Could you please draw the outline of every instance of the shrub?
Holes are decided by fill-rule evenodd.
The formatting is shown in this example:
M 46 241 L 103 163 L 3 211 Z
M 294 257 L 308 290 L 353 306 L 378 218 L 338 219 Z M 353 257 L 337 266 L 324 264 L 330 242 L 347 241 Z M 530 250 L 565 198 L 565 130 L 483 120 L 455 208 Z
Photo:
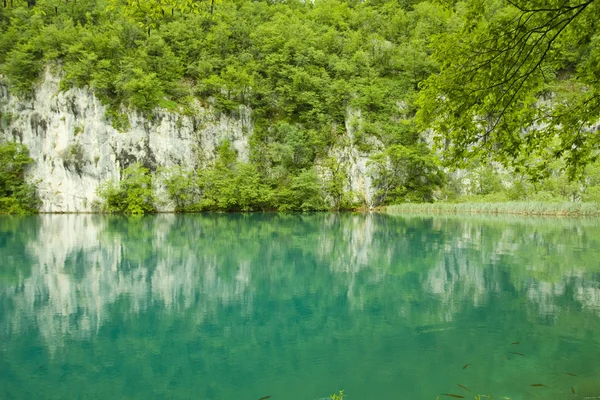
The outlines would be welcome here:
M 33 185 L 26 183 L 25 178 L 25 170 L 33 161 L 29 156 L 27 147 L 21 144 L 10 142 L 0 142 L 0 213 L 16 214 L 33 213 L 39 209 L 40 203 Z
M 98 194 L 103 201 L 98 207 L 102 212 L 133 214 L 142 214 L 155 212 L 154 202 L 154 198 L 152 190 L 152 178 L 148 169 L 143 167 L 140 163 L 135 163 L 123 170 L 121 181 L 116 182 L 108 181 L 99 187 Z

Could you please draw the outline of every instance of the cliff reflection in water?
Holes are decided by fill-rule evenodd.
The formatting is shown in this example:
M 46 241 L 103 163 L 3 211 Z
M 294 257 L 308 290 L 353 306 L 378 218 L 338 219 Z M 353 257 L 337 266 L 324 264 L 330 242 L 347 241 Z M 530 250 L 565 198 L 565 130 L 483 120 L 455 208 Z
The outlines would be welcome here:
M 160 306 L 166 313 L 194 309 L 194 323 L 200 324 L 207 318 L 216 319 L 223 304 L 233 304 L 241 317 L 252 317 L 256 296 L 273 301 L 290 299 L 299 293 L 318 293 L 316 300 L 325 304 L 334 296 L 346 295 L 349 307 L 359 310 L 381 306 L 390 301 L 407 324 L 414 327 L 452 321 L 464 307 L 478 307 L 486 304 L 491 296 L 508 291 L 529 300 L 523 305 L 533 313 L 557 316 L 566 297 L 587 309 L 600 314 L 599 253 L 588 249 L 600 249 L 600 228 L 595 222 L 533 219 L 524 221 L 499 218 L 392 217 L 377 215 L 265 215 L 160 215 L 152 217 L 134 218 L 85 215 L 45 215 L 37 217 L 0 219 L 0 259 L 14 261 L 11 269 L 5 271 L 0 287 L 2 300 L 10 303 L 0 318 L 3 331 L 16 334 L 33 322 L 48 346 L 55 350 L 63 337 L 89 338 L 110 318 L 118 301 L 127 301 L 129 314 L 138 314 L 150 307 Z M 402 292 L 397 289 L 398 279 L 405 282 Z
M 220 400 L 269 396 L 294 400 L 322 398 L 342 388 L 355 399 L 428 399 L 454 391 L 458 382 L 481 394 L 500 393 L 513 399 L 558 398 L 564 394 L 600 395 L 598 363 L 600 319 L 600 228 L 595 220 L 526 219 L 325 214 L 236 214 L 228 215 L 161 215 L 138 218 L 90 215 L 50 215 L 0 218 L 0 382 L 5 398 L 40 398 L 40 393 L 52 393 L 54 398 L 168 398 Z M 537 381 L 549 386 L 531 388 Z M 579 376 L 563 375 L 564 370 Z

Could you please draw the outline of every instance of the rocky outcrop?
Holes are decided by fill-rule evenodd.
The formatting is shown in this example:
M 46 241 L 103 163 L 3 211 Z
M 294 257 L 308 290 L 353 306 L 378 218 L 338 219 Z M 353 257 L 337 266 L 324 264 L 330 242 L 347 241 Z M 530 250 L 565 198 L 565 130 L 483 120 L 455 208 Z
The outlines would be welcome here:
M 108 179 L 118 179 L 121 170 L 134 162 L 140 162 L 153 171 L 160 167 L 167 167 L 177 165 L 192 168 L 213 159 L 216 146 L 226 138 L 232 143 L 242 160 L 248 159 L 249 137 L 252 133 L 250 109 L 240 107 L 237 118 L 217 114 L 199 106 L 194 111 L 194 115 L 183 115 L 162 110 L 155 111 L 151 119 L 133 111 L 126 114 L 130 127 L 124 132 L 120 132 L 112 126 L 106 115 L 107 108 L 94 95 L 91 90 L 74 88 L 67 91 L 60 91 L 60 78 L 48 71 L 31 99 L 25 100 L 12 95 L 6 85 L 0 85 L 0 112 L 4 116 L 0 132 L 0 136 L 27 145 L 34 162 L 28 173 L 28 179 L 35 183 L 42 201 L 41 212 L 90 212 L 97 197 L 96 191 L 99 185 Z M 168 203 L 160 202 L 161 211 L 168 211 L 172 207 Z
M 97 200 L 97 187 L 107 180 L 118 179 L 122 169 L 135 162 L 140 162 L 151 170 L 178 165 L 187 168 L 200 167 L 214 159 L 216 146 L 226 138 L 232 143 L 242 161 L 249 158 L 249 139 L 253 133 L 251 109 L 240 106 L 235 116 L 217 113 L 198 104 L 191 113 L 183 114 L 157 109 L 150 118 L 132 110 L 123 110 L 130 126 L 122 132 L 114 127 L 107 115 L 107 107 L 98 100 L 90 89 L 73 88 L 66 91 L 60 90 L 60 77 L 48 70 L 30 100 L 14 96 L 0 78 L 0 139 L 17 141 L 27 146 L 34 161 L 28 172 L 28 180 L 36 185 L 42 202 L 41 212 L 91 212 L 93 203 Z M 368 154 L 362 154 L 352 146 L 352 140 L 348 140 L 330 150 L 330 156 L 338 159 L 348 175 L 348 188 L 359 198 L 370 204 L 372 191 L 367 169 Z M 157 205 L 160 211 L 172 211 L 175 205 L 169 203 L 158 187 L 157 193 L 159 200 Z M 346 136 L 351 139 L 353 130 L 346 124 Z M 356 113 L 349 113 L 349 118 L 356 118 Z

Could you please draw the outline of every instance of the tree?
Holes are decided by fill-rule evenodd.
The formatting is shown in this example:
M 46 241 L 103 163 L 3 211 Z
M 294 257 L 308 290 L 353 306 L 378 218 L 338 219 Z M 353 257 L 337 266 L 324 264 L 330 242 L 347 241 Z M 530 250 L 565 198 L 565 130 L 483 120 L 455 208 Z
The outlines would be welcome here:
M 33 161 L 29 156 L 26 146 L 12 142 L 0 142 L 0 214 L 8 213 L 9 214 L 15 213 L 19 214 L 36 212 L 39 208 L 40 202 L 33 185 L 25 183 L 25 170 Z
M 138 22 L 146 29 L 149 36 L 152 29 L 156 29 L 165 17 L 174 15 L 175 11 L 182 13 L 199 12 L 199 2 L 192 0 L 109 0 L 113 8 L 124 7 L 126 15 Z M 213 7 L 211 2 L 211 15 Z
M 434 44 L 434 58 L 438 61 L 441 71 L 427 80 L 419 100 L 421 107 L 417 118 L 423 127 L 432 127 L 437 134 L 437 145 L 444 148 L 447 164 L 462 166 L 470 159 L 494 160 L 526 170 L 534 177 L 542 177 L 552 160 L 563 157 L 572 176 L 582 172 L 586 164 L 597 158 L 599 139 L 593 128 L 600 108 L 600 43 L 597 19 L 600 1 L 592 0 L 470 0 L 467 4 L 457 3 L 455 7 L 456 29 L 438 37 Z
M 375 206 L 407 202 L 433 202 L 433 191 L 443 185 L 446 179 L 442 171 L 439 167 L 437 159 L 424 144 L 408 147 L 401 145 L 392 145 L 382 152 L 373 156 L 369 162 L 370 172 L 373 179 L 373 184 L 376 190 L 373 201 Z
M 130 74 L 126 75 L 128 79 L 122 85 L 122 91 L 129 100 L 131 105 L 136 107 L 143 111 L 150 111 L 159 101 L 164 95 L 162 88 L 163 82 L 158 78 L 156 73 L 145 73 L 141 68 L 133 68 Z
M 152 177 L 149 172 L 149 168 L 145 168 L 139 163 L 134 163 L 123 170 L 121 180 L 117 182 L 109 181 L 106 182 L 98 188 L 98 193 L 103 202 L 99 207 L 101 211 L 112 213 L 139 214 L 151 213 L 155 211 L 152 184 Z

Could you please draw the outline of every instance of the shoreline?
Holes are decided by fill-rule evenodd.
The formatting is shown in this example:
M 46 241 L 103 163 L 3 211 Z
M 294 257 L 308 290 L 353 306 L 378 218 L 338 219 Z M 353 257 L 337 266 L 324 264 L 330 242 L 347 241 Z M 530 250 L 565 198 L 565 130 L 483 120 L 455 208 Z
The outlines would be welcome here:
M 600 217 L 600 203 L 547 202 L 509 202 L 487 203 L 408 203 L 397 205 L 386 206 L 383 212 L 390 215 L 415 214 L 414 213 L 440 215 L 444 214 L 455 215 L 502 215 L 525 216 L 560 217 Z
M 364 214 L 371 213 L 387 215 L 412 215 L 417 214 L 428 215 L 496 215 L 556 217 L 600 217 L 600 203 L 544 202 L 521 202 L 475 203 L 471 202 L 465 203 L 441 203 L 406 203 L 394 205 L 382 206 L 368 208 L 362 207 L 352 210 L 335 210 L 302 212 L 304 211 L 292 211 L 282 212 L 274 210 L 268 211 L 215 211 L 193 212 L 160 211 L 142 214 L 109 213 L 96 211 L 61 211 L 51 212 L 45 211 L 29 214 L 0 214 L 2 216 L 63 215 L 96 215 L 119 216 L 165 215 L 170 214 L 174 215 L 229 214 L 280 214 L 284 215 L 301 214 L 344 213 Z

